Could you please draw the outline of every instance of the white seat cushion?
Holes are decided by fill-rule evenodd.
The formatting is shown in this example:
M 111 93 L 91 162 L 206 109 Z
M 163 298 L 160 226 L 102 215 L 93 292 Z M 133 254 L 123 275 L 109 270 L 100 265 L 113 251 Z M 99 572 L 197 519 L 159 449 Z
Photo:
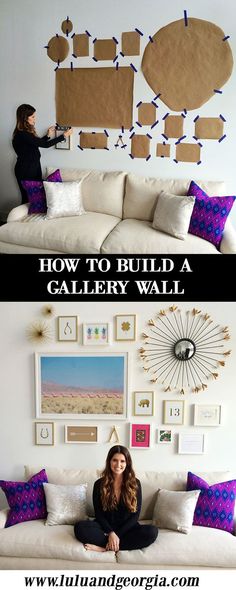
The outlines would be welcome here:
M 191 234 L 187 234 L 186 240 L 180 240 L 163 232 L 153 229 L 151 222 L 134 219 L 123 219 L 115 228 L 102 245 L 101 253 L 106 254 L 112 253 L 117 254 L 177 254 L 204 253 L 215 254 L 219 253 L 213 244 Z
M 20 221 L 10 222 L 1 227 L 1 242 L 11 243 L 11 244 L 51 251 L 80 254 L 93 253 L 100 253 L 100 249 L 103 242 L 108 235 L 120 220 L 116 217 L 100 213 L 88 212 L 85 215 L 47 220 L 43 216 L 39 219 L 35 220 L 29 218 L 25 221 Z M 4 251 L 2 246 L 1 251 Z

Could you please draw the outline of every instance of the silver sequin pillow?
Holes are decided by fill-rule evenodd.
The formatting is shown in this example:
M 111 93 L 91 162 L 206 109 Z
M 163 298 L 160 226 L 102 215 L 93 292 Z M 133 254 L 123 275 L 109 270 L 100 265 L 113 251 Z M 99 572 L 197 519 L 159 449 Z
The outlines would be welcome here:
M 46 218 L 51 219 L 60 217 L 80 215 L 85 213 L 82 200 L 81 181 L 67 182 L 48 182 L 44 181 L 43 183 L 46 195 L 47 207 L 47 213 Z
M 45 525 L 75 524 L 78 520 L 82 520 L 86 519 L 86 496 L 87 484 L 73 485 L 57 485 L 46 483 L 48 484 L 44 484 L 44 488 L 48 515 Z

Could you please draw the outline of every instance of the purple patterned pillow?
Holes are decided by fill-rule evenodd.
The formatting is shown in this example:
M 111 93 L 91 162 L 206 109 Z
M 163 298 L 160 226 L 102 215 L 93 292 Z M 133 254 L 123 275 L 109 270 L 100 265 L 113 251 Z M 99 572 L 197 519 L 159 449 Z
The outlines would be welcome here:
M 208 485 L 206 481 L 191 472 L 188 472 L 187 486 L 185 490 L 189 491 L 199 489 L 201 490 L 196 506 L 194 514 L 193 525 L 215 528 L 220 529 L 233 534 L 234 522 L 234 511 L 236 492 L 236 480 L 233 480 L 212 485 Z
M 47 209 L 46 196 L 43 184 L 43 181 L 23 180 L 25 181 L 21 181 L 22 186 L 26 190 L 28 198 L 29 204 L 28 214 L 46 213 Z M 58 169 L 48 176 L 46 180 L 50 182 L 62 182 L 61 174 L 59 169 Z
M 188 196 L 195 196 L 195 201 L 188 232 L 208 241 L 215 245 L 218 250 L 222 239 L 225 224 L 228 216 L 234 203 L 236 196 L 221 196 L 223 197 L 214 196 L 210 197 L 192 180 L 188 191 Z
M 9 527 L 21 522 L 39 519 L 45 519 L 47 515 L 46 503 L 43 483 L 49 483 L 46 472 L 44 469 L 39 472 L 30 478 L 28 482 L 16 482 L 0 480 L 0 486 L 5 494 L 10 508 L 5 527 Z

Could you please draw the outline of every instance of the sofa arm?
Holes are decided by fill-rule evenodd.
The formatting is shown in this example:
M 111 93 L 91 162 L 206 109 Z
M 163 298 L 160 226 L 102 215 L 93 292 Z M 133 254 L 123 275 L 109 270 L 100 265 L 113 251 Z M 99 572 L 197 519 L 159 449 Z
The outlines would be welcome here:
M 16 221 L 18 221 L 24 218 L 28 213 L 29 203 L 25 203 L 14 208 L 10 211 L 7 218 L 7 222 Z
M 0 529 L 5 527 L 5 525 L 7 518 L 9 510 L 10 509 L 4 509 L 0 511 Z
M 220 249 L 221 253 L 226 254 L 235 254 L 236 252 L 236 232 L 230 221 L 228 220 L 225 226 L 222 239 L 220 246 Z

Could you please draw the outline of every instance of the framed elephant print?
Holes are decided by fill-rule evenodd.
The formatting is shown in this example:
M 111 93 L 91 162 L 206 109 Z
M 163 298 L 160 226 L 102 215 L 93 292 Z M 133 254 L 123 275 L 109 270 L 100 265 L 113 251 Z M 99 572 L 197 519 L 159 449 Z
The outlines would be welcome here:
M 134 391 L 133 394 L 133 415 L 138 416 L 153 416 L 154 414 L 154 392 L 152 391 Z

